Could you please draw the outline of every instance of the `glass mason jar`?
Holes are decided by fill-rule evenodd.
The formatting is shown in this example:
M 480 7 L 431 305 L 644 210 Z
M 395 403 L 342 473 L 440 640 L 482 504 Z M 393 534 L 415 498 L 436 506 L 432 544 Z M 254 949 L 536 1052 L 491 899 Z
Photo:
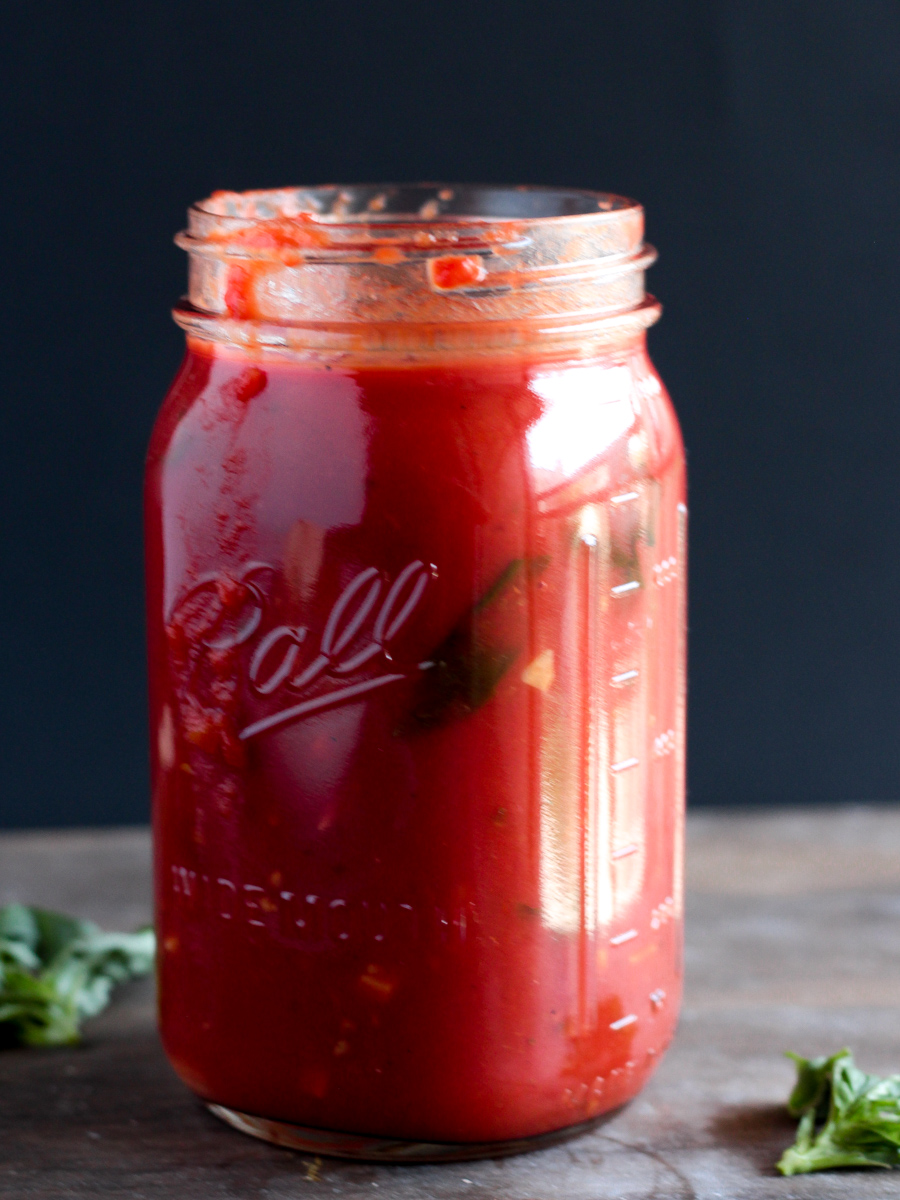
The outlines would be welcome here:
M 500 1154 L 561 1137 L 626 1103 L 644 1084 L 674 1032 L 681 982 L 685 649 L 685 476 L 678 421 L 645 349 L 645 331 L 660 311 L 642 284 L 654 252 L 643 244 L 643 209 L 619 196 L 537 188 L 370 186 L 215 194 L 191 209 L 189 227 L 177 240 L 190 256 L 190 293 L 174 314 L 187 336 L 187 354 L 157 420 L 149 452 L 146 497 L 160 1016 L 165 1049 L 179 1076 L 221 1116 L 246 1132 L 310 1151 L 364 1158 L 447 1159 Z

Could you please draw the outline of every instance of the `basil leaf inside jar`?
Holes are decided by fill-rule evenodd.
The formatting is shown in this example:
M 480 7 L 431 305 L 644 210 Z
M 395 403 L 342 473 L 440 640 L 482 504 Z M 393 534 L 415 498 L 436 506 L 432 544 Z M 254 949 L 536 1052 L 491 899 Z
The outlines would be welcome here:
M 490 632 L 483 615 L 491 613 L 490 627 L 507 626 L 515 630 L 515 609 L 523 603 L 528 584 L 546 569 L 549 560 L 545 555 L 529 559 L 521 558 L 512 560 L 442 642 L 426 658 L 432 665 L 423 671 L 408 719 L 397 732 L 406 734 L 432 729 L 448 721 L 466 717 L 481 708 L 491 697 L 503 677 L 522 652 L 523 646 L 511 639 L 509 643 L 497 639 L 499 634 Z

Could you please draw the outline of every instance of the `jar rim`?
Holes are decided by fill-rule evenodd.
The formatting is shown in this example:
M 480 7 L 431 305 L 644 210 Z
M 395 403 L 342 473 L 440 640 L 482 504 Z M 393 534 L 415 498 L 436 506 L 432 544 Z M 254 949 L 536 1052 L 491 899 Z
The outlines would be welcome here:
M 210 254 L 226 248 L 246 258 L 277 259 L 300 251 L 304 258 L 363 256 L 395 248 L 406 254 L 431 255 L 444 249 L 487 251 L 505 247 L 511 252 L 529 243 L 559 236 L 590 242 L 595 252 L 610 256 L 636 248 L 643 226 L 643 209 L 635 200 L 612 193 L 537 185 L 510 186 L 477 184 L 403 183 L 314 186 L 215 192 L 190 206 L 188 229 L 176 239 L 183 248 L 197 250 L 200 242 Z
M 345 226 L 356 230 L 363 225 L 434 225 L 554 222 L 574 219 L 592 223 L 613 220 L 624 210 L 642 208 L 636 201 L 618 194 L 594 190 L 537 185 L 512 185 L 423 182 L 300 186 L 239 192 L 220 190 L 192 205 L 191 211 L 241 225 L 271 219 L 304 218 L 329 227 Z

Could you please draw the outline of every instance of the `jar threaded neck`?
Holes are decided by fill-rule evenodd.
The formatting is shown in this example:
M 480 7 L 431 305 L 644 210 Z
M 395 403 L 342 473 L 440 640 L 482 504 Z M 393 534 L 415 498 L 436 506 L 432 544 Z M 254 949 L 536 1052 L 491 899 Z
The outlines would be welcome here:
M 430 352 L 464 348 L 487 351 L 529 344 L 615 342 L 640 334 L 659 314 L 659 305 L 644 292 L 644 275 L 656 252 L 644 243 L 642 206 L 620 196 L 569 189 L 480 187 L 430 184 L 282 189 L 241 193 L 219 192 L 190 208 L 188 228 L 175 239 L 189 253 L 189 294 L 174 315 L 190 335 L 208 340 L 288 350 Z

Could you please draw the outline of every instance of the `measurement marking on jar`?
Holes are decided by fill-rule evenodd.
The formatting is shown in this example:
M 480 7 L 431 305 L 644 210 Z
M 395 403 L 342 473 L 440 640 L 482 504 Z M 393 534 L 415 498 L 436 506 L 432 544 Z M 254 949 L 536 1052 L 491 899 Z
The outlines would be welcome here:
M 657 586 L 662 587 L 671 582 L 677 578 L 677 559 L 673 556 L 663 560 L 659 563 L 653 565 L 653 570 Z
M 629 593 L 640 588 L 642 584 L 637 580 L 633 580 L 626 583 L 615 586 L 611 588 L 611 594 L 617 596 Z
M 676 747 L 676 737 L 674 729 L 670 729 L 659 735 L 655 738 L 653 743 L 654 753 L 657 757 L 663 757 L 673 752 Z
M 614 685 L 622 684 L 638 677 L 640 672 L 636 669 L 632 669 L 613 676 L 612 675 L 611 682 Z
M 638 852 L 639 848 L 636 844 L 630 844 L 612 852 L 611 858 L 615 861 L 626 858 Z
M 618 1031 L 636 1023 L 638 1019 L 636 1014 L 629 1014 L 609 1024 L 609 1028 L 613 1031 Z
M 624 493 L 610 498 L 610 504 L 617 505 L 639 498 L 639 492 L 635 491 Z
M 617 774 L 639 765 L 640 760 L 636 757 L 632 757 L 611 765 L 610 769 L 612 773 Z
M 631 929 L 610 939 L 610 945 L 615 946 L 621 945 L 637 937 L 639 932 L 635 929 Z
M 657 929 L 670 920 L 675 916 L 675 904 L 673 896 L 669 896 L 664 899 L 660 905 L 652 910 L 650 924 L 652 929 Z

